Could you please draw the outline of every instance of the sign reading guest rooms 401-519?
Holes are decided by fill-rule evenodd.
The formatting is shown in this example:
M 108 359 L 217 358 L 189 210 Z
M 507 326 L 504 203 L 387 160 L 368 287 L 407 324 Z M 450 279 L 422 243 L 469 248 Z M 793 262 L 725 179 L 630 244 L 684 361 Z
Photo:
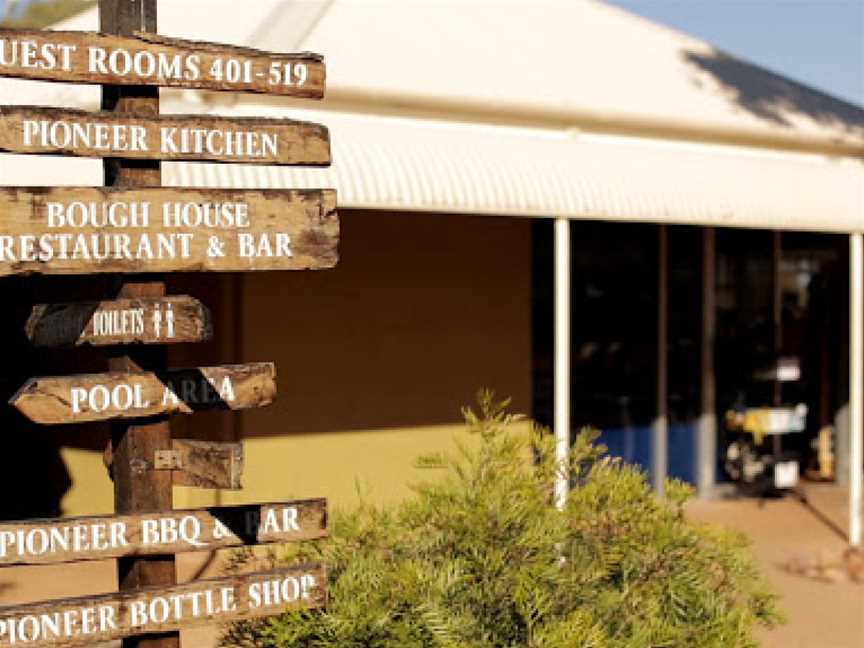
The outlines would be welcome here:
M 143 85 L 251 92 L 319 99 L 324 95 L 325 69 L 322 57 L 311 53 L 291 54 L 265 53 L 253 49 L 167 38 L 151 34 L 143 34 L 133 38 L 86 32 L 0 30 L 0 75 L 43 80 L 119 85 Z

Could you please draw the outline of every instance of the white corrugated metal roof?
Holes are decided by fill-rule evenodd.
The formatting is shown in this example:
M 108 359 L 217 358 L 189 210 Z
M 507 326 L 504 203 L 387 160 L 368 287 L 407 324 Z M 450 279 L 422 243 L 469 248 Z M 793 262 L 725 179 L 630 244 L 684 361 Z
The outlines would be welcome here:
M 327 110 L 327 101 L 311 109 L 276 100 L 219 95 L 217 103 L 198 92 L 163 91 L 163 112 L 195 112 L 301 118 L 328 124 L 333 135 L 334 165 L 330 170 L 195 164 L 165 164 L 166 184 L 239 187 L 337 187 L 343 207 L 703 224 L 827 231 L 864 231 L 864 164 L 855 158 L 583 133 L 564 128 L 527 128 L 452 121 L 452 115 L 403 116 Z M 530 28 L 537 16 L 532 3 L 501 2 L 497 12 L 480 0 L 461 0 L 460 25 L 445 29 L 439 15 L 445 0 L 417 4 L 412 1 L 374 3 L 343 0 L 309 3 L 268 0 L 245 4 L 242 13 L 228 0 L 160 2 L 161 33 L 284 50 L 313 45 L 327 55 L 330 92 L 348 91 L 362 81 L 370 91 L 413 93 L 449 97 L 465 91 L 465 100 L 520 101 L 524 110 L 567 111 L 584 105 L 588 97 L 605 109 L 614 98 L 618 110 L 673 117 L 680 108 L 729 127 L 727 108 L 736 115 L 735 129 L 759 119 L 703 90 L 686 91 L 693 79 L 670 80 L 682 71 L 665 59 L 684 45 L 695 49 L 698 42 L 588 0 L 543 3 L 549 25 L 546 32 Z M 644 102 L 635 104 L 621 87 L 607 97 L 597 90 L 624 69 L 602 42 L 595 58 L 609 73 L 583 77 L 581 65 L 560 60 L 569 50 L 587 56 L 577 38 L 587 28 L 580 22 L 565 36 L 558 19 L 574 11 L 573 17 L 594 15 L 597 27 L 634 41 L 623 47 L 645 42 L 666 52 L 631 68 L 636 89 L 645 92 Z M 0 181 L 4 184 L 100 184 L 99 166 L 90 162 L 39 158 L 23 161 L 0 157 Z M 98 107 L 99 88 L 0 79 L 3 94 L 17 103 Z M 858 141 L 853 119 L 838 126 L 830 119 L 812 121 L 808 115 L 782 125 L 768 118 L 766 127 L 828 137 L 841 131 L 848 141 Z M 96 28 L 93 12 L 72 20 L 64 28 Z M 450 73 L 436 75 L 429 67 L 434 50 Z M 523 29 L 514 31 L 500 22 L 518 10 Z M 528 73 L 527 60 L 536 71 L 531 88 L 514 82 Z M 345 31 L 361 5 L 369 10 L 350 34 Z M 492 22 L 469 24 L 486 11 Z M 795 86 L 805 99 L 822 96 Z M 558 66 L 554 80 L 548 73 L 547 65 Z M 469 39 L 469 26 L 481 46 Z M 520 61 L 511 60 L 517 44 Z M 510 80 L 500 76 L 509 65 Z M 404 75 L 413 66 L 414 80 Z
M 343 207 L 545 217 L 658 222 L 844 232 L 864 230 L 864 162 L 829 158 L 823 155 L 746 150 L 739 147 L 695 145 L 529 129 L 458 124 L 425 120 L 292 110 L 292 116 L 328 124 L 331 131 L 334 163 L 330 169 L 276 167 L 256 168 L 217 164 L 165 164 L 164 183 L 179 186 L 273 187 L 336 187 Z M 261 113 L 262 108 L 245 107 L 250 112 Z M 285 111 L 271 107 L 271 116 Z

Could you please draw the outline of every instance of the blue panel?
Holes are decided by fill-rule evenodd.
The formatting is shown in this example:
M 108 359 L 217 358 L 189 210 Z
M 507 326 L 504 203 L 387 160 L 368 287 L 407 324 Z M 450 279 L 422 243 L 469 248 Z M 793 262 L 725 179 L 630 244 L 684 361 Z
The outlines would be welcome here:
M 608 447 L 609 455 L 622 458 L 625 462 L 637 465 L 651 477 L 652 454 L 653 448 L 651 426 L 641 426 L 639 427 L 613 428 L 602 430 L 598 442 Z M 669 476 L 694 484 L 696 479 L 696 441 L 697 427 L 695 422 L 670 424 L 668 441 L 669 453 Z
M 697 426 L 696 422 L 674 423 L 669 427 L 669 476 L 696 485 L 696 452 Z
M 622 458 L 625 462 L 637 465 L 650 476 L 652 453 L 652 426 L 641 426 L 639 427 L 613 428 L 602 430 L 598 442 L 608 447 L 609 455 Z

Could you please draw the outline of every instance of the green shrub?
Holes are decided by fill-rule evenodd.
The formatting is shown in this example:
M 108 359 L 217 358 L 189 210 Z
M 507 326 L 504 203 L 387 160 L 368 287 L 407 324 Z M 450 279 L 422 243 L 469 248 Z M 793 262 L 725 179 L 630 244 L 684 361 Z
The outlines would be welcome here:
M 551 506 L 552 485 L 558 469 L 551 435 L 537 429 L 527 438 L 514 432 L 514 418 L 486 392 L 479 398 L 479 414 L 466 409 L 466 423 L 480 438 L 478 449 L 460 448 L 459 457 L 442 462 L 448 477 L 416 488 L 416 497 L 400 506 L 383 510 L 368 506 L 333 521 L 331 539 L 297 546 L 284 560 L 321 560 L 330 571 L 330 603 L 327 610 L 290 613 L 263 621 L 236 625 L 224 636 L 224 646 L 330 648 L 641 648 L 654 647 L 707 648 L 755 646 L 753 627 L 779 621 L 774 597 L 766 591 L 739 536 L 686 522 L 681 509 L 690 489 L 677 481 L 667 484 L 667 500 L 656 499 L 639 470 L 602 456 L 603 448 L 591 444 L 597 435 L 582 431 L 573 447 L 569 467 L 574 485 L 563 513 Z

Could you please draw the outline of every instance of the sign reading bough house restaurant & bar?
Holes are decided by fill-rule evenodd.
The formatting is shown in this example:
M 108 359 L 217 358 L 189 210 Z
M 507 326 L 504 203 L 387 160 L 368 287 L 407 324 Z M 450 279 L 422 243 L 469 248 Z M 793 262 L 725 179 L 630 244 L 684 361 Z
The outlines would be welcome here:
M 339 232 L 335 190 L 208 190 L 161 188 L 127 190 L 95 188 L 4 188 L 0 190 L 0 275 L 41 273 L 52 274 L 129 273 L 184 271 L 239 271 L 315 269 L 330 268 L 336 264 Z

